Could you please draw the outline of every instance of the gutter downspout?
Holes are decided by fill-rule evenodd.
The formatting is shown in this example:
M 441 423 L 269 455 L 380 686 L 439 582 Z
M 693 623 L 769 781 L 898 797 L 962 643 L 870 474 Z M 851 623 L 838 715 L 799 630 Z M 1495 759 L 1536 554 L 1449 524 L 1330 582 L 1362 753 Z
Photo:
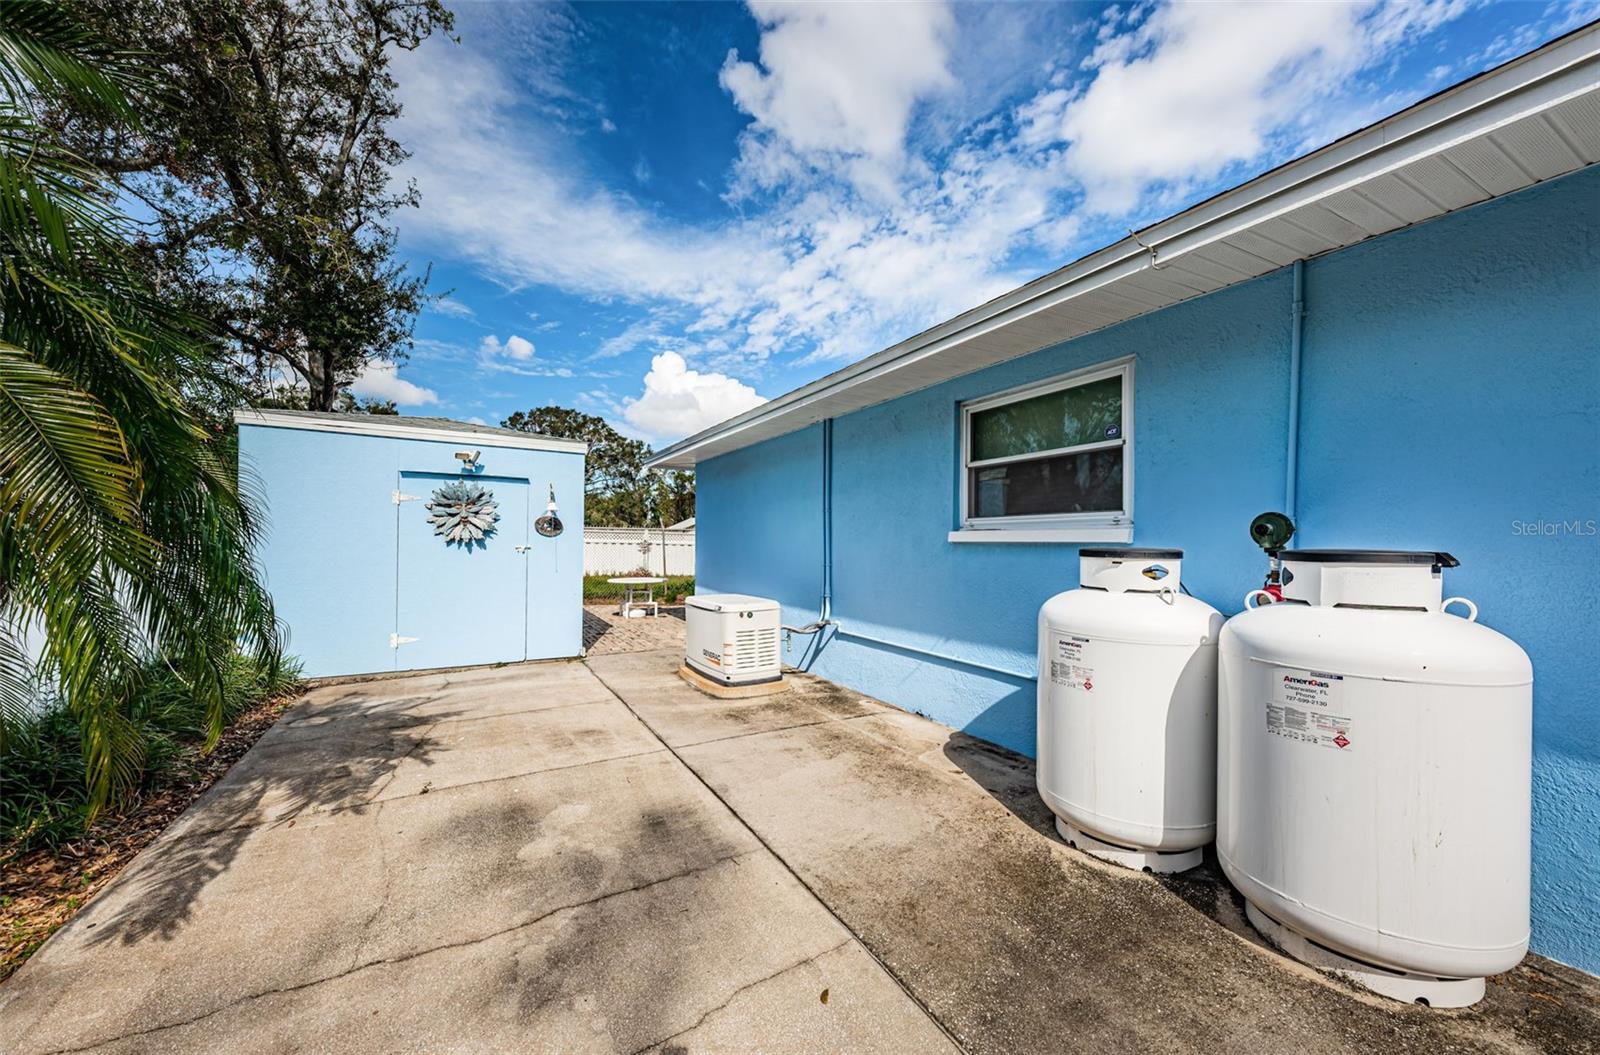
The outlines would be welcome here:
M 1298 449 L 1299 443 L 1301 372 L 1305 310 L 1304 293 L 1304 259 L 1294 261 L 1292 266 L 1293 284 L 1288 400 L 1288 422 L 1286 448 L 1285 512 L 1291 521 L 1297 520 Z
M 816 621 L 803 627 L 782 626 L 787 637 L 793 634 L 815 634 L 812 656 L 799 669 L 809 669 L 810 663 L 825 640 L 820 632 L 830 625 L 835 627 L 834 636 L 841 636 L 902 652 L 918 655 L 1020 681 L 1036 681 L 1036 674 L 1019 672 L 955 656 L 844 629 L 832 615 L 833 555 L 833 418 L 822 421 L 822 469 L 821 492 L 822 522 L 822 589 L 820 614 Z
M 831 599 L 833 580 L 833 439 L 834 419 L 830 417 L 823 421 L 822 448 L 822 535 L 823 547 L 822 592 L 819 623 L 826 624 L 831 622 Z
M 822 421 L 821 482 L 822 554 L 820 611 L 818 618 L 811 623 L 800 627 L 782 625 L 781 629 L 785 632 L 785 647 L 787 651 L 793 634 L 814 634 L 812 656 L 803 662 L 802 670 L 807 669 L 824 642 L 820 632 L 830 625 L 837 625 L 831 614 L 831 600 L 833 577 L 833 526 L 832 503 L 833 461 L 832 453 L 834 420 L 830 417 Z

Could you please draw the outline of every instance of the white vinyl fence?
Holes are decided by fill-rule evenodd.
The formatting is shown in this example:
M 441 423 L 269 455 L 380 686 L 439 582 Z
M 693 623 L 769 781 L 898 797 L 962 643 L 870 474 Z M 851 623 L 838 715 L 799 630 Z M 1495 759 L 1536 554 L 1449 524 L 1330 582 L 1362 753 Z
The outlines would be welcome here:
M 652 528 L 586 527 L 584 531 L 584 574 L 624 575 L 643 569 L 654 575 L 675 576 L 693 576 L 695 560 L 695 531 Z

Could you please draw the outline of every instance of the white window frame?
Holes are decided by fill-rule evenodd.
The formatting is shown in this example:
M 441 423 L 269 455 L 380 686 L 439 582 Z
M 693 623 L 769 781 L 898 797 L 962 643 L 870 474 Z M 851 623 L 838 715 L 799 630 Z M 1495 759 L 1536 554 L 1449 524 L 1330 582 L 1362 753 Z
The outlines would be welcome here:
M 1133 533 L 1134 457 L 1134 358 L 1130 356 L 962 403 L 959 418 L 960 438 L 959 529 L 949 533 L 950 542 L 1042 543 L 1131 542 Z M 1106 449 L 1119 446 L 1124 450 L 1122 507 L 1119 511 L 991 517 L 970 516 L 970 470 L 988 465 Z M 974 413 L 1114 377 L 1122 377 L 1122 437 L 1118 440 L 1102 441 L 973 463 L 970 459 L 971 418 Z

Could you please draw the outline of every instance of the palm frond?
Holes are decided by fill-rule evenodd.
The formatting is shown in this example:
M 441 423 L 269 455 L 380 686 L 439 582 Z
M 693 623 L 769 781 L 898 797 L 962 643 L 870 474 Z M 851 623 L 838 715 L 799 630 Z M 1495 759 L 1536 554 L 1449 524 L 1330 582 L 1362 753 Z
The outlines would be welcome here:
M 109 552 L 133 566 L 153 555 L 151 542 L 139 531 L 138 483 L 121 429 L 95 398 L 76 388 L 59 373 L 35 361 L 25 350 L 0 340 L 0 513 L 27 525 L 36 546 L 76 565 L 85 567 Z
M 26 726 L 35 706 L 35 667 L 27 651 L 21 629 L 8 620 L 0 620 L 0 758 L 10 750 L 16 731 Z
M 38 102 L 62 97 L 120 123 L 136 116 L 129 96 L 166 90 L 148 83 L 133 56 L 106 48 L 79 28 L 62 6 L 42 0 L 0 0 L 0 735 L 25 701 L 14 627 L 39 625 L 43 640 L 41 663 L 78 726 L 92 811 L 138 785 L 147 749 L 130 714 L 151 668 L 175 673 L 213 738 L 221 731 L 226 684 L 236 651 L 245 648 L 275 673 L 282 644 L 273 609 L 252 558 L 259 532 L 250 496 L 241 491 L 221 437 L 204 427 L 190 401 L 196 391 L 227 392 L 207 326 L 165 302 L 132 264 L 131 227 L 117 210 L 104 175 L 60 145 L 37 118 Z
M 111 48 L 87 29 L 60 4 L 46 0 L 7 0 L 0 4 L 0 86 L 14 101 L 36 93 L 62 96 L 117 120 L 131 122 L 138 116 L 128 97 L 138 88 L 149 83 L 149 76 L 139 69 L 135 56 Z

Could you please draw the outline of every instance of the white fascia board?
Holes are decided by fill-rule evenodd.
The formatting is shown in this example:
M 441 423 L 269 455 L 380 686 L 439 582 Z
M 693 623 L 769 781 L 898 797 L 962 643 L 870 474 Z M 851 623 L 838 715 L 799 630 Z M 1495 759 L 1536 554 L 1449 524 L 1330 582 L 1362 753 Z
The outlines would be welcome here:
M 787 416 L 799 419 L 806 408 L 1049 308 L 1144 271 L 1154 262 L 1162 264 L 1378 177 L 1586 93 L 1600 89 L 1600 26 L 1599 22 L 1425 100 L 1401 112 L 1231 189 L 926 331 L 666 448 L 646 463 L 648 468 L 691 468 L 699 449 L 717 440 L 720 453 L 743 446 L 738 434 Z M 797 419 L 794 429 L 811 423 Z
M 268 410 L 238 409 L 233 416 L 237 424 L 311 431 L 455 443 L 477 447 L 496 447 L 566 453 L 587 454 L 588 444 L 582 441 L 535 435 L 517 436 L 404 425 L 402 416 L 388 421 L 389 415 L 350 415 L 338 418 L 309 418 L 291 414 L 281 414 Z

